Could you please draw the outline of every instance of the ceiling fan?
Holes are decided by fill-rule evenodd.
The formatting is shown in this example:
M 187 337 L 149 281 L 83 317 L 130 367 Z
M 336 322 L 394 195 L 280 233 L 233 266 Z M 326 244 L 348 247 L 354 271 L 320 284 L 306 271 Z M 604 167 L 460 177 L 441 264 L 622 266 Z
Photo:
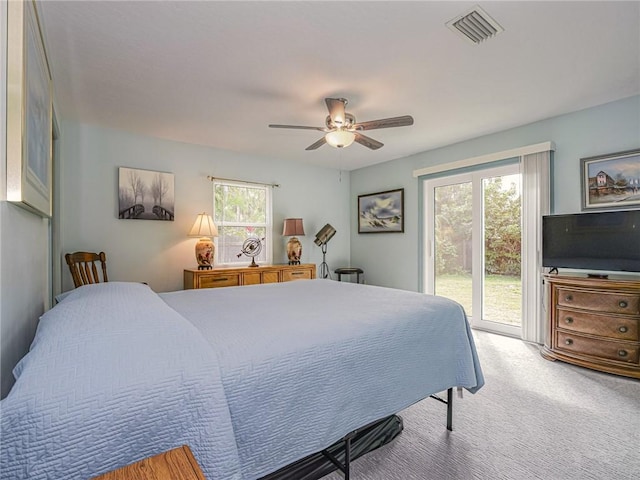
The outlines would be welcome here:
M 324 98 L 330 115 L 326 116 L 325 127 L 320 127 L 270 124 L 269 128 L 282 128 L 316 130 L 325 132 L 324 136 L 304 150 L 314 150 L 326 143 L 337 148 L 343 148 L 351 145 L 354 141 L 375 151 L 384 145 L 383 143 L 364 135 L 360 131 L 413 125 L 414 121 L 410 115 L 389 118 L 357 123 L 354 115 L 344 111 L 348 101 L 343 98 Z

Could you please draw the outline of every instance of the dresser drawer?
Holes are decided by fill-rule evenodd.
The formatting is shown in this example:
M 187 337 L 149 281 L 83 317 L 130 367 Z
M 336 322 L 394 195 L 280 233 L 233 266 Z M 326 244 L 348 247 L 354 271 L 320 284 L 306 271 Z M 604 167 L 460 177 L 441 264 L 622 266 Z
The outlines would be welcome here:
M 254 285 L 262 283 L 262 274 L 259 272 L 246 272 L 248 273 L 243 273 L 243 285 Z
M 639 341 L 638 326 L 640 318 L 631 318 L 619 315 L 601 315 L 594 313 L 589 313 L 573 310 L 558 308 L 556 318 L 556 328 L 606 337 L 623 340 L 635 341 Z
M 557 350 L 594 357 L 637 365 L 639 362 L 639 348 L 637 344 L 621 342 L 593 339 L 571 334 L 566 332 L 557 331 L 556 344 Z
M 223 273 L 225 274 L 207 275 L 199 275 L 199 288 L 214 288 L 218 287 L 239 286 L 240 284 L 240 275 L 236 273 Z
M 277 271 L 267 271 L 269 272 L 265 272 L 262 279 L 262 283 L 275 283 L 279 282 L 278 273 Z
M 268 283 L 277 283 L 279 280 L 277 271 L 270 271 L 259 271 L 253 272 L 251 271 L 242 273 L 243 285 L 252 285 Z
M 312 274 L 310 269 L 293 269 L 291 270 L 287 270 L 283 271 L 283 277 L 282 281 L 284 282 L 289 281 L 303 279 L 312 279 Z
M 640 295 L 616 293 L 596 292 L 592 292 L 562 288 L 558 288 L 558 296 L 557 301 L 558 305 L 612 313 L 622 313 L 634 315 L 640 314 Z

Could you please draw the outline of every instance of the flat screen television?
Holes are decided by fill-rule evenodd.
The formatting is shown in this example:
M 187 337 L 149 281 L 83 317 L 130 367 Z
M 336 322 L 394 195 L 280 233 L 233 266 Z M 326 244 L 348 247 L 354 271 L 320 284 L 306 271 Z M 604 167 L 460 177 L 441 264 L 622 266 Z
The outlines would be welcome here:
M 640 272 L 640 210 L 621 211 L 543 216 L 543 244 L 542 259 L 544 267 L 577 269 L 620 272 Z

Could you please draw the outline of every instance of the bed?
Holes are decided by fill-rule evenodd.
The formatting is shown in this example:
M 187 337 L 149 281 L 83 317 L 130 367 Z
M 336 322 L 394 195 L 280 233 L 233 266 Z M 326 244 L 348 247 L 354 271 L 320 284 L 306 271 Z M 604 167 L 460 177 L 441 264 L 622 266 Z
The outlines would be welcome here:
M 157 294 L 143 284 L 112 282 L 79 287 L 41 318 L 31 350 L 15 367 L 16 384 L 1 404 L 0 475 L 4 478 L 88 478 L 183 444 L 189 444 L 208 479 L 256 480 L 312 453 L 325 449 L 356 429 L 393 414 L 434 393 L 461 386 L 474 394 L 485 383 L 468 323 L 460 305 L 442 298 L 385 288 L 318 279 L 272 284 L 174 292 Z

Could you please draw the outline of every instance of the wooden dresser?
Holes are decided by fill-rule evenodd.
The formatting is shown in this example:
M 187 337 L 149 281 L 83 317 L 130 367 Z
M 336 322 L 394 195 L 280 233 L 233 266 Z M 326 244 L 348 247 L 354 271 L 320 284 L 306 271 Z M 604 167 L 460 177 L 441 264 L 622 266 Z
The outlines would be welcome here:
M 301 264 L 299 265 L 269 265 L 254 267 L 219 267 L 208 270 L 184 269 L 184 289 L 194 289 L 236 286 L 283 282 L 302 279 L 316 279 L 316 264 Z
M 550 360 L 560 360 L 592 369 L 640 379 L 640 280 L 618 280 L 571 277 L 555 275 L 544 275 L 547 286 L 547 319 L 545 335 L 545 344 L 541 352 L 542 356 Z

